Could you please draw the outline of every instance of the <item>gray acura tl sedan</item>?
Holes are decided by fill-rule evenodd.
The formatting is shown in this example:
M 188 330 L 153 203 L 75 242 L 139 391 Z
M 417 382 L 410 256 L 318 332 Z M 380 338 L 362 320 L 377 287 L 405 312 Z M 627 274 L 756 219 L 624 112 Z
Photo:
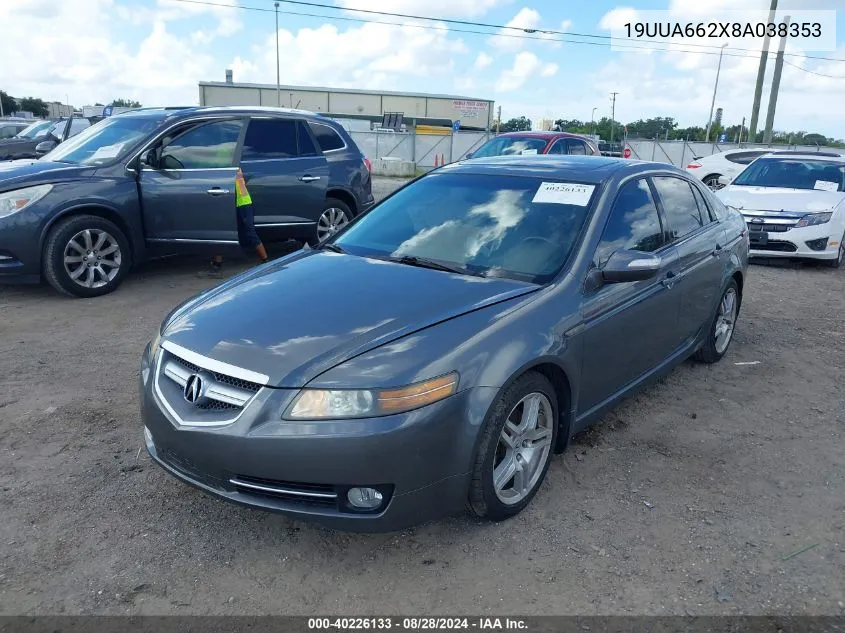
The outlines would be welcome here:
M 242 274 L 182 304 L 169 315 L 143 354 L 140 376 L 145 442 L 150 455 L 171 474 L 220 498 L 349 531 L 392 531 L 469 508 L 480 516 L 499 521 L 521 512 L 538 492 L 553 453 L 563 451 L 571 437 L 631 391 L 692 355 L 709 364 L 718 361 L 728 350 L 741 302 L 749 249 L 746 225 L 739 213 L 721 204 L 704 185 L 672 166 L 600 157 L 521 156 L 477 159 L 443 167 L 404 186 L 316 248 L 300 251 Z

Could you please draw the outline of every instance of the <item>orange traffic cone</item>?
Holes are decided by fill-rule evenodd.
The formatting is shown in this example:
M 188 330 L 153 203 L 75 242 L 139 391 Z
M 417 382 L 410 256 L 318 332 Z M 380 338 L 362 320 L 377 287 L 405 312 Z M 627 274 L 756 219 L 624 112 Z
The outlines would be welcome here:
M 435 168 L 439 167 L 439 155 L 435 154 L 435 158 L 434 165 Z

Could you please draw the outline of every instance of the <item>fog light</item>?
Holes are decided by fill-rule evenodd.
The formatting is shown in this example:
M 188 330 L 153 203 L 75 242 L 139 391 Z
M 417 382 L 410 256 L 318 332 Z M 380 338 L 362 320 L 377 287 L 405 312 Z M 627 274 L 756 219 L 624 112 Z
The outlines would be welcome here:
M 348 490 L 347 497 L 350 505 L 356 508 L 369 510 L 377 508 L 382 504 L 383 496 L 380 492 L 372 488 L 362 487 L 355 487 Z
M 806 243 L 809 248 L 815 251 L 822 251 L 826 249 L 828 245 L 828 237 L 827 237 L 817 239 L 808 241 Z

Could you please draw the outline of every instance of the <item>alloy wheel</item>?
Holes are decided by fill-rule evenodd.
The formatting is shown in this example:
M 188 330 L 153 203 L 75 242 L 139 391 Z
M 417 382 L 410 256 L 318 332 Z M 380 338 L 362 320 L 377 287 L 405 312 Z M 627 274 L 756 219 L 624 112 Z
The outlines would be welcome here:
M 331 207 L 324 211 L 319 220 L 317 228 L 318 239 L 322 240 L 334 234 L 349 222 L 347 215 L 341 208 Z
M 496 495 L 501 502 L 507 505 L 516 505 L 530 494 L 538 483 L 550 454 L 552 446 L 554 416 L 550 401 L 543 393 L 533 392 L 522 398 L 509 413 L 499 438 L 493 463 L 493 482 Z
M 704 184 L 714 191 L 721 189 L 724 185 L 720 184 L 717 176 L 711 176 L 704 179 L 703 184 Z
M 86 229 L 77 233 L 69 240 L 64 249 L 63 256 L 64 269 L 70 279 L 75 283 L 86 288 L 100 288 L 110 283 L 116 277 L 120 270 L 122 262 L 122 254 L 118 241 L 109 233 L 101 229 Z
M 714 336 L 716 353 L 721 354 L 726 350 L 731 339 L 734 330 L 737 311 L 737 294 L 735 288 L 729 288 L 725 293 L 720 303 L 716 321 Z

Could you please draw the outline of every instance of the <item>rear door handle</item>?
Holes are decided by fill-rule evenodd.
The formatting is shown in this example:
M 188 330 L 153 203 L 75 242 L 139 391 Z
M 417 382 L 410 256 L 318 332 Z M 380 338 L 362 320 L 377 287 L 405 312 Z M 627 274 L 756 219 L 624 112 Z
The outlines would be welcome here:
M 218 195 L 222 195 L 230 193 L 229 190 L 220 188 L 218 187 L 213 187 L 207 190 L 208 194 L 216 196 Z
M 303 182 L 311 182 L 320 180 L 320 176 L 314 176 L 306 175 L 299 178 L 299 180 Z

